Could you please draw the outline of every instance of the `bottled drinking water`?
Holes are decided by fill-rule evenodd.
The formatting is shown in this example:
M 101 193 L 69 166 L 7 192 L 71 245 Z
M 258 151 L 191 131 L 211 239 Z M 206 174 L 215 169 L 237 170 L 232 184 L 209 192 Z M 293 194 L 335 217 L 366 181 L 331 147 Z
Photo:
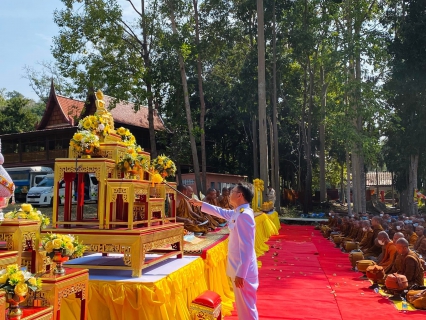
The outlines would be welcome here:
M 408 306 L 406 301 L 403 297 L 402 300 L 402 310 L 404 313 L 408 310 Z
M 379 292 L 379 288 L 375 288 L 374 291 L 377 295 Z

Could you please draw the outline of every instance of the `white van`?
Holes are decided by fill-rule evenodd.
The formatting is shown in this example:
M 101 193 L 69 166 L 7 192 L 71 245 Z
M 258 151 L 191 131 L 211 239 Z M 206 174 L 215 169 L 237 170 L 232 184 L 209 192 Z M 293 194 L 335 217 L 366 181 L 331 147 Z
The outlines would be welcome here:
M 33 205 L 38 206 L 53 206 L 54 188 L 54 174 L 47 174 L 41 182 L 36 186 L 30 189 L 27 195 L 26 202 Z M 87 174 L 85 185 L 85 202 L 96 202 L 98 197 L 98 182 L 96 178 L 95 174 Z M 59 185 L 59 190 L 60 204 L 64 204 L 65 185 L 62 180 Z M 73 202 L 76 201 L 77 196 L 75 193 L 73 197 Z
M 5 168 L 15 185 L 15 198 L 17 202 L 24 202 L 26 198 L 28 191 L 33 187 L 40 183 L 46 174 L 50 174 L 53 173 L 53 169 L 48 167 L 38 166 L 34 166 L 32 167 L 25 167 Z

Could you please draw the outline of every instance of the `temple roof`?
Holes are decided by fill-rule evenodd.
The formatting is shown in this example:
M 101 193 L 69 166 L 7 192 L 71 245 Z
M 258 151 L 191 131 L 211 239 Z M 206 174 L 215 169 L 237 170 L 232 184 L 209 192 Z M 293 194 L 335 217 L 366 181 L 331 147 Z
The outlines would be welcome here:
M 79 120 L 83 118 L 87 115 L 95 113 L 96 107 L 91 105 L 95 100 L 89 98 L 85 101 L 69 98 L 56 94 L 53 83 L 52 83 L 50 93 L 45 112 L 36 130 L 41 130 L 62 127 L 76 126 Z M 105 106 L 111 113 L 114 119 L 115 123 L 130 125 L 149 129 L 148 114 L 148 107 L 141 106 L 139 110 L 135 112 L 133 103 L 124 101 L 118 102 L 113 109 L 109 110 L 109 106 L 115 98 L 104 95 Z M 164 124 L 161 118 L 154 109 L 154 129 L 158 131 L 165 130 Z

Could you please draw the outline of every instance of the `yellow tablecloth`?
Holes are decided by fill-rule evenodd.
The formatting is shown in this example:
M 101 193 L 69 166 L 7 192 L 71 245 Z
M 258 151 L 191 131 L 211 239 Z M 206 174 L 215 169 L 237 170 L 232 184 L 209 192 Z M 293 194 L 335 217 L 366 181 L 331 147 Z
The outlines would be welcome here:
M 272 212 L 274 213 L 267 214 L 268 218 L 272 221 L 277 229 L 278 230 L 280 230 L 281 226 L 278 213 L 277 211 Z
M 228 249 L 228 239 L 227 239 L 207 251 L 205 262 L 205 275 L 208 289 L 217 293 L 221 296 L 222 302 L 222 316 L 230 315 L 233 308 L 233 303 L 236 299 L 232 290 L 232 286 L 226 273 L 226 268 Z
M 279 235 L 278 231 L 274 224 L 266 213 L 262 213 L 255 216 L 256 229 L 255 234 L 255 248 L 256 256 L 259 257 L 265 254 L 269 250 L 269 246 L 266 243 L 272 235 Z
M 162 279 L 153 283 L 147 283 L 99 281 L 89 281 L 88 306 L 89 320 L 134 320 L 138 319 L 149 320 L 191 320 L 189 309 L 191 301 L 207 289 L 204 271 L 204 262 L 200 257 L 191 263 L 170 274 Z M 61 320 L 79 320 L 80 308 L 80 301 L 71 297 L 64 300 L 61 306 Z

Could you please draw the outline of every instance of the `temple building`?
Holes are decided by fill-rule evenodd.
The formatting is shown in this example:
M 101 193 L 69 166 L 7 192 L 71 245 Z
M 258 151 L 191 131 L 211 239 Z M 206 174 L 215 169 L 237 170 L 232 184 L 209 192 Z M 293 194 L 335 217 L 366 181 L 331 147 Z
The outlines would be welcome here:
M 5 167 L 38 166 L 48 166 L 53 168 L 55 158 L 68 158 L 69 141 L 77 130 L 79 120 L 88 115 L 94 114 L 96 110 L 94 94 L 88 96 L 87 101 L 83 101 L 69 98 L 56 94 L 53 83 L 52 83 L 46 109 L 42 118 L 34 131 L 20 133 L 0 135 L 2 145 L 2 149 L 5 160 Z M 112 102 L 114 98 L 104 95 L 106 107 L 111 113 L 115 120 L 115 128 L 124 127 L 130 130 L 135 137 L 138 144 L 146 151 L 150 151 L 148 112 L 148 107 L 141 107 L 138 111 L 134 111 L 134 107 L 133 103 L 120 101 L 113 109 L 109 110 L 109 106 Z M 157 132 L 166 130 L 163 121 L 154 109 L 154 128 Z

